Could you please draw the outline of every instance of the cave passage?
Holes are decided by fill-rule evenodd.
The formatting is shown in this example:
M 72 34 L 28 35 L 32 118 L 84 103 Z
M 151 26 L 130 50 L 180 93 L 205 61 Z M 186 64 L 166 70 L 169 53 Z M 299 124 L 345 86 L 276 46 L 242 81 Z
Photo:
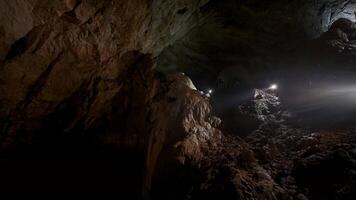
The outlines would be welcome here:
M 335 2 L 330 5 L 325 2 L 320 1 L 305 5 L 302 18 L 302 23 L 295 18 L 292 8 L 297 9 L 294 4 L 288 6 L 281 3 L 276 3 L 266 7 L 262 12 L 258 6 L 264 6 L 264 4 L 255 2 L 250 4 L 218 3 L 211 3 L 215 8 L 214 12 L 205 21 L 160 54 L 158 61 L 160 72 L 165 73 L 183 72 L 188 75 L 199 90 L 211 97 L 211 101 L 218 116 L 223 118 L 223 122 L 229 126 L 238 122 L 230 114 L 225 119 L 223 115 L 235 109 L 242 103 L 252 99 L 253 89 L 264 89 L 274 83 L 278 83 L 278 94 L 283 108 L 289 111 L 289 121 L 296 126 L 311 128 L 352 127 L 355 123 L 355 76 L 356 70 L 354 57 L 355 45 L 354 24 L 355 20 L 354 3 L 340 3 Z M 283 8 L 285 13 L 274 13 L 275 8 Z M 311 14 L 320 5 L 318 16 Z M 328 9 L 334 10 L 328 14 Z M 233 9 L 241 11 L 235 13 Z M 304 26 L 309 25 L 303 28 L 297 26 Z

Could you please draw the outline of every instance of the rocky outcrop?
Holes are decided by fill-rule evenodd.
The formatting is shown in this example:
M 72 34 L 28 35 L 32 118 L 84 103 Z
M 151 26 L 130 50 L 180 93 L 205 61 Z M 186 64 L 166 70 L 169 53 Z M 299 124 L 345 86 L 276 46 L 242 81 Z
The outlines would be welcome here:
M 164 78 L 155 71 L 155 58 L 165 47 L 181 37 L 198 23 L 200 16 L 199 9 L 206 4 L 207 0 L 197 1 L 173 1 L 157 0 L 113 1 L 109 0 L 101 1 L 89 0 L 37 1 L 18 0 L 14 1 L 1 1 L 0 6 L 0 131 L 0 155 L 11 155 L 15 152 L 25 152 L 29 156 L 52 157 L 67 151 L 74 155 L 74 151 L 89 153 L 94 149 L 109 149 L 126 153 L 135 158 L 142 158 L 142 168 L 146 164 L 146 172 L 143 196 L 148 197 L 148 191 L 151 187 L 151 179 L 156 170 L 156 163 L 159 156 L 170 162 L 186 163 L 190 160 L 201 159 L 210 141 L 219 135 L 219 131 L 212 126 L 217 120 L 209 115 L 210 110 L 208 100 L 186 85 L 186 81 L 192 84 L 188 77 L 177 77 L 161 82 Z M 162 149 L 171 149 L 177 156 L 161 154 Z
M 319 38 L 315 41 L 317 50 L 326 53 L 333 54 L 331 53 L 336 53 L 346 55 L 354 55 L 356 44 L 355 45 L 356 35 L 356 24 L 348 19 L 342 18 L 333 23 L 328 31 L 326 32 Z
M 309 36 L 316 38 L 322 33 L 327 31 L 330 27 L 330 25 L 336 21 L 341 18 L 346 18 L 350 20 L 355 21 L 356 20 L 355 16 L 354 9 L 356 5 L 356 2 L 352 0 L 351 1 L 335 0 L 324 0 L 320 1 L 304 1 L 304 5 L 302 5 L 300 14 L 300 18 L 304 19 L 305 23 L 305 27 Z
M 207 199 L 211 200 L 220 198 L 227 199 L 276 199 L 278 187 L 266 170 L 259 165 L 254 153 L 244 141 L 234 138 L 235 137 L 224 136 L 216 148 L 213 148 L 205 159 L 201 162 L 200 166 L 195 166 L 193 173 L 192 171 L 193 176 L 184 177 L 183 181 L 189 183 L 193 183 L 193 186 L 186 192 L 186 198 L 197 199 Z
M 284 122 L 290 114 L 283 108 L 277 91 L 272 90 L 268 88 L 264 89 L 255 89 L 247 92 L 241 89 L 241 87 L 228 91 L 230 96 L 223 94 L 228 92 L 225 91 L 218 91 L 217 97 L 214 96 L 213 104 L 216 111 L 221 118 L 222 118 L 224 131 L 234 135 L 238 135 L 240 137 L 244 137 L 248 135 L 259 128 L 260 126 L 268 124 L 279 124 Z
M 30 131 L 43 126 L 43 119 L 58 110 L 62 110 L 67 106 L 78 103 L 75 110 L 71 115 L 71 120 L 67 119 L 61 130 L 69 131 L 77 126 L 91 127 L 114 106 L 115 97 L 122 95 L 128 96 L 125 81 L 131 70 L 144 54 L 157 54 L 161 49 L 181 36 L 192 27 L 198 10 L 207 1 L 200 1 L 192 3 L 184 1 L 147 1 L 141 0 L 126 2 L 103 1 L 99 2 L 90 0 L 82 1 L 35 1 L 18 0 L 1 2 L 1 30 L 1 60 L 3 60 L 0 70 L 1 107 L 0 112 L 3 145 L 11 144 L 20 130 Z M 141 75 L 149 82 L 147 73 Z M 127 109 L 123 103 L 122 110 Z M 180 12 L 181 8 L 187 12 Z M 152 65 L 147 64 L 150 69 Z
M 270 89 L 264 90 L 258 89 L 254 89 L 254 94 L 253 98 L 249 102 L 244 105 L 240 105 L 239 107 L 239 111 L 241 115 L 245 115 L 253 117 L 257 120 L 259 120 L 264 123 L 277 123 L 283 121 L 282 116 L 283 112 L 281 107 L 281 103 L 278 96 L 272 91 Z
M 147 170 L 145 177 L 145 188 L 148 192 L 151 188 L 151 178 L 153 181 L 153 196 L 159 199 L 163 199 L 170 195 L 175 193 L 176 188 L 174 186 L 179 180 L 181 175 L 179 171 L 183 168 L 198 164 L 205 158 L 210 150 L 215 148 L 221 139 L 221 132 L 217 129 L 219 125 L 219 120 L 212 116 L 210 103 L 208 98 L 203 95 L 192 86 L 189 78 L 182 74 L 177 74 L 168 77 L 162 84 L 164 85 L 164 91 L 153 106 L 152 115 L 152 127 L 148 147 L 146 163 Z

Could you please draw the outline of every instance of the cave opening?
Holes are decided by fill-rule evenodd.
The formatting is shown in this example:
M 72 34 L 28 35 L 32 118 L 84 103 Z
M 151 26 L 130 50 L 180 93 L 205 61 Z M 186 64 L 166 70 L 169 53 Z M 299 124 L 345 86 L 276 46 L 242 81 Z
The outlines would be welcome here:
M 295 4 L 284 5 L 277 1 L 269 5 L 259 2 L 240 4 L 230 0 L 230 4 L 225 2 L 213 2 L 210 6 L 214 8 L 204 11 L 210 14 L 201 25 L 197 26 L 186 35 L 164 50 L 158 57 L 158 67 L 161 72 L 166 74 L 178 72 L 182 72 L 190 76 L 198 89 L 206 93 L 210 90 L 214 90 L 211 100 L 218 116 L 229 124 L 233 124 L 239 119 L 232 119 L 234 114 L 223 117 L 224 113 L 235 109 L 240 104 L 250 98 L 254 89 L 265 88 L 277 81 L 282 86 L 278 90 L 278 95 L 294 117 L 290 120 L 297 126 L 314 127 L 339 127 L 352 126 L 355 122 L 352 115 L 356 112 L 353 95 L 355 67 L 351 57 L 353 36 L 352 29 L 355 18 L 354 11 L 356 5 L 352 2 L 337 3 L 315 2 L 299 7 Z M 320 43 L 331 43 L 336 37 L 342 37 L 341 29 L 345 31 L 345 42 L 352 46 L 339 46 L 333 43 L 328 47 Z M 318 14 L 313 13 L 315 8 L 320 10 Z M 273 24 L 277 16 L 279 20 L 277 24 Z M 240 132 L 233 129 L 229 132 Z M 284 11 L 277 12 L 277 8 Z M 274 30 L 267 30 L 273 26 Z M 297 14 L 304 13 L 303 17 Z M 233 12 L 237 10 L 241 12 Z

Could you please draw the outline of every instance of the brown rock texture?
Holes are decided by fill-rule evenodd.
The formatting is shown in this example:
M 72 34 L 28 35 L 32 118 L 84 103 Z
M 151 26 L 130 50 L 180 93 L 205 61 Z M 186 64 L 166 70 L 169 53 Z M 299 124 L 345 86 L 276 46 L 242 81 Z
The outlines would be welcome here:
M 143 0 L 131 1 L 97 1 L 93 0 L 75 1 L 35 1 L 18 0 L 14 1 L 3 1 L 0 6 L 2 10 L 0 27 L 1 59 L 0 77 L 1 105 L 0 113 L 2 136 L 2 144 L 6 146 L 14 141 L 19 130 L 31 131 L 37 127 L 41 127 L 42 120 L 57 109 L 77 102 L 82 101 L 82 105 L 75 106 L 78 111 L 73 114 L 73 119 L 62 128 L 67 130 L 77 126 L 79 122 L 87 128 L 91 126 L 111 108 L 115 97 L 119 96 L 125 90 L 124 84 L 126 77 L 142 54 L 156 54 L 163 48 L 194 26 L 194 19 L 200 6 L 204 5 L 206 1 L 199 1 L 192 3 L 188 1 L 147 1 Z M 186 12 L 177 14 L 181 8 L 186 8 Z M 148 79 L 148 75 L 142 73 L 143 78 Z M 126 105 L 122 105 L 123 111 Z
M 149 184 L 152 178 L 157 186 L 161 198 L 175 190 L 169 186 L 180 178 L 176 171 L 183 166 L 189 166 L 193 164 L 200 163 L 203 158 L 207 155 L 210 150 L 214 148 L 221 138 L 221 134 L 217 127 L 219 123 L 213 123 L 215 118 L 211 113 L 211 107 L 208 98 L 202 95 L 197 91 L 189 78 L 182 74 L 176 74 L 167 77 L 163 84 L 165 89 L 159 101 L 155 103 L 153 113 L 157 114 L 153 119 L 153 128 L 150 136 L 146 163 L 147 171 L 145 179 L 145 186 L 147 190 L 151 189 Z
M 87 144 L 99 146 L 112 146 L 116 149 L 123 149 L 133 156 L 144 157 L 145 174 L 142 194 L 146 199 L 151 188 L 151 181 L 157 168 L 165 162 L 172 162 L 172 169 L 179 165 L 200 160 L 214 140 L 218 140 L 220 132 L 212 126 L 218 126 L 219 120 L 211 116 L 209 100 L 196 91 L 190 79 L 182 74 L 164 78 L 155 71 L 155 57 L 162 49 L 182 36 L 193 27 L 199 19 L 199 9 L 208 1 L 172 1 L 160 0 L 148 1 L 144 0 L 124 1 L 68 0 L 58 1 L 34 0 L 0 1 L 1 16 L 0 21 L 0 136 L 1 154 L 36 148 L 41 155 L 58 146 Z

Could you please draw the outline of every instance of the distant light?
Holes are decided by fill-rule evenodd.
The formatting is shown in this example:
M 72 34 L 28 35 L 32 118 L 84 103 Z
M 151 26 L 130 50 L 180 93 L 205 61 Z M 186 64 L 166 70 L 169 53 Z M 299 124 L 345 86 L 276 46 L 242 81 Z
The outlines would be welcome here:
M 210 88 L 208 91 L 209 94 L 212 94 L 213 92 L 212 88 L 211 90 Z
M 277 84 L 273 84 L 267 89 L 272 90 L 277 90 L 278 89 L 278 85 Z

